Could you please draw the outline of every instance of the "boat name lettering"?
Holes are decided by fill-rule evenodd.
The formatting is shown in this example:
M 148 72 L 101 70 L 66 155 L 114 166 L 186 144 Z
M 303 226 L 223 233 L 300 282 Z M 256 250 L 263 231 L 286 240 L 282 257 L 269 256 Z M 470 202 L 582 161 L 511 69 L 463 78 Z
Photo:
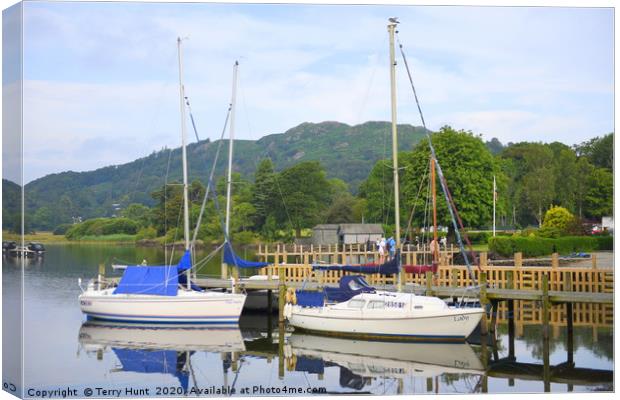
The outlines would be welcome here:
M 453 317 L 455 322 L 463 321 L 467 321 L 469 320 L 469 316 L 467 315 L 458 315 Z
M 81 300 L 80 303 L 80 305 L 85 306 L 91 306 L 92 304 L 92 302 L 87 300 Z

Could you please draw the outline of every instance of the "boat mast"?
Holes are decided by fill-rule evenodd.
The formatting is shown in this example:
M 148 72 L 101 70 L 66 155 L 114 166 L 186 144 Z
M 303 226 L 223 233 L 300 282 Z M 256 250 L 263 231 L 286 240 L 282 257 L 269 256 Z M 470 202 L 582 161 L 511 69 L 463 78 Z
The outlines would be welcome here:
M 395 236 L 396 248 L 400 250 L 400 235 L 399 182 L 398 159 L 397 128 L 396 95 L 396 66 L 394 46 L 394 42 L 395 30 L 399 20 L 390 17 L 388 27 L 390 51 L 390 71 L 391 93 L 391 110 L 392 132 L 392 146 L 394 190 L 395 212 Z M 402 270 L 399 266 L 398 285 L 398 291 L 402 291 Z
M 237 81 L 238 61 L 235 61 L 233 68 L 233 73 L 232 94 L 230 108 L 229 148 L 228 161 L 227 184 L 226 211 L 225 222 L 225 240 L 229 242 L 230 236 L 230 222 L 231 206 L 232 170 L 233 150 L 234 144 L 235 122 L 236 100 Z M 221 274 L 224 279 L 227 275 L 227 265 L 222 262 Z
M 436 190 L 435 163 L 432 155 L 430 159 L 431 169 L 431 176 L 432 196 L 433 218 L 433 231 L 434 245 L 432 249 L 430 249 L 432 253 L 432 262 L 433 266 L 437 266 L 439 261 L 438 246 L 438 234 L 437 230 L 438 228 L 437 221 L 436 198 Z
M 184 229 L 185 251 L 190 250 L 189 223 L 189 212 L 188 189 L 187 155 L 186 152 L 186 133 L 185 110 L 185 104 L 184 100 L 185 98 L 183 80 L 182 55 L 181 46 L 182 40 L 179 36 L 177 39 L 178 51 L 179 77 L 180 108 L 181 124 L 182 148 L 183 181 L 184 214 Z M 190 277 L 189 270 L 187 273 L 187 288 L 191 289 Z

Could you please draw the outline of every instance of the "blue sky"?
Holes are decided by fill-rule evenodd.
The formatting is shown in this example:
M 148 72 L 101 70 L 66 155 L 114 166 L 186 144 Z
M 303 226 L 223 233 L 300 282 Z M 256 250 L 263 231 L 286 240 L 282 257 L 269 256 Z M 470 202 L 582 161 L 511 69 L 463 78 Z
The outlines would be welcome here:
M 24 6 L 24 117 L 26 182 L 53 172 L 88 170 L 129 161 L 165 147 L 176 147 L 180 144 L 177 75 L 176 36 L 189 37 L 184 43 L 185 82 L 201 137 L 218 138 L 230 97 L 233 61 L 240 60 L 237 138 L 253 139 L 282 132 L 305 121 L 316 122 L 335 120 L 351 124 L 390 119 L 387 17 L 400 17 L 400 37 L 410 62 L 428 126 L 434 130 L 446 124 L 507 142 L 525 141 L 561 141 L 570 145 L 613 131 L 613 9 L 605 8 L 456 7 L 214 4 L 29 2 Z M 401 61 L 398 73 L 399 123 L 421 124 Z

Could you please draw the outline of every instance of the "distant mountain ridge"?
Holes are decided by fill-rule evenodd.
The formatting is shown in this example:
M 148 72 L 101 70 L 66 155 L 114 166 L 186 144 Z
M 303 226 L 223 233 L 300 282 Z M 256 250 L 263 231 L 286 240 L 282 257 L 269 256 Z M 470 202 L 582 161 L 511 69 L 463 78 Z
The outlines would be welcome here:
M 162 150 L 122 165 L 109 166 L 86 172 L 66 172 L 51 174 L 26 184 L 26 213 L 32 215 L 38 211 L 40 219 L 33 216 L 34 224 L 39 219 L 48 220 L 51 226 L 71 222 L 71 217 L 76 216 L 87 218 L 112 215 L 115 205 L 125 206 L 131 203 L 154 204 L 150 193 L 162 187 L 168 170 L 168 182 L 181 181 L 181 148 Z M 391 126 L 389 122 L 374 121 L 352 126 L 337 122 L 303 123 L 282 133 L 267 135 L 258 140 L 235 140 L 233 170 L 251 181 L 260 159 L 271 158 L 277 171 L 284 169 L 302 161 L 319 160 L 330 178 L 338 178 L 348 183 L 351 190 L 355 192 L 366 177 L 377 160 L 391 156 Z M 189 179 L 205 182 L 210 171 L 219 140 L 211 143 L 208 139 L 188 145 Z M 398 130 L 400 151 L 411 149 L 426 133 L 425 128 L 399 124 Z M 228 159 L 228 151 L 222 151 L 216 167 L 216 177 L 224 175 Z M 223 147 L 227 150 L 228 140 L 224 140 Z

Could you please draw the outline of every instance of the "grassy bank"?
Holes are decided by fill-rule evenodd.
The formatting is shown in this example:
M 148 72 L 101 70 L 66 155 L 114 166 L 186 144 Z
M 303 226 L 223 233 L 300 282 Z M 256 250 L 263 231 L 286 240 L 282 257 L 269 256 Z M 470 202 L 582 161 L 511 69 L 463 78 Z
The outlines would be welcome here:
M 69 240 L 63 235 L 55 235 L 51 232 L 34 232 L 36 233 L 24 235 L 24 243 L 35 242 L 51 244 L 73 244 L 77 243 L 88 244 L 115 243 L 113 244 L 134 244 L 136 241 L 136 235 L 119 234 L 103 235 L 97 235 L 85 236 L 78 240 Z M 19 242 L 21 239 L 20 235 L 3 231 L 2 236 L 2 240 L 14 241 Z

